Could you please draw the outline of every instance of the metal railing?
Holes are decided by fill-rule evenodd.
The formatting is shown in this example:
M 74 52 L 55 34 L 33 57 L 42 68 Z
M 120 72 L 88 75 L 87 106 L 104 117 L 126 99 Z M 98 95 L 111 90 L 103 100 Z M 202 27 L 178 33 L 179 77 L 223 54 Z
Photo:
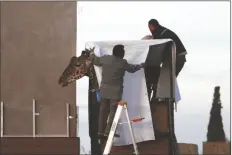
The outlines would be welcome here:
M 75 117 L 70 115 L 70 104 L 68 103 L 66 103 L 66 134 L 62 135 L 55 135 L 57 134 L 51 135 L 52 134 L 47 135 L 37 134 L 36 128 L 37 130 L 36 121 L 38 116 L 39 118 L 40 114 L 41 113 L 37 112 L 36 104 L 37 105 L 36 101 L 33 97 L 32 104 L 32 135 L 4 135 L 4 103 L 2 100 L 0 107 L 0 125 L 1 123 L 0 137 L 70 137 L 70 120 L 76 118 L 74 119 L 78 119 L 78 110 Z M 76 121 L 78 125 L 78 120 L 76 120 Z M 77 134 L 78 136 L 78 133 Z
M 1 110 L 0 108 L 1 112 L 0 110 L 1 116 L 1 120 L 0 118 L 1 122 L 1 130 L 0 133 L 1 131 L 0 136 L 3 137 L 4 133 L 4 108 L 3 110 L 4 106 L 3 108 L 3 102 L 1 102 Z

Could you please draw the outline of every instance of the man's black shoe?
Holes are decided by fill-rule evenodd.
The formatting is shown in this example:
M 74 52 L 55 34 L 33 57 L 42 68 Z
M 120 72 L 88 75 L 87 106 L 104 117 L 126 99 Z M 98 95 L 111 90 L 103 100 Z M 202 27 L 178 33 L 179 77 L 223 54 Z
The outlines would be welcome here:
M 105 140 L 107 140 L 108 137 L 103 134 L 99 134 L 98 132 L 97 137 L 98 135 L 98 139 Z

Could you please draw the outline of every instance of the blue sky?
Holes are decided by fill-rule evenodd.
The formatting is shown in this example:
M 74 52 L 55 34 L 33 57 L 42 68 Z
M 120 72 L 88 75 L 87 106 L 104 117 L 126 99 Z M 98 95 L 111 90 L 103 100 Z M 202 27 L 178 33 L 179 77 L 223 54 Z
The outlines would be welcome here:
M 144 36 L 150 33 L 148 29 L 147 22 L 152 18 L 159 20 L 160 24 L 174 31 L 180 37 L 188 52 L 187 61 L 178 79 L 178 82 L 182 98 L 178 105 L 178 110 L 175 114 L 176 133 L 178 142 L 185 143 L 193 143 L 197 144 L 201 153 L 202 142 L 206 140 L 207 127 L 209 120 L 209 115 L 213 97 L 214 86 L 221 86 L 221 98 L 223 106 L 222 113 L 224 128 L 227 136 L 230 137 L 230 45 L 230 6 L 229 2 L 169 2 L 131 2 L 115 2 L 117 1 L 100 2 L 83 1 L 77 3 L 79 9 L 77 17 L 77 56 L 84 49 L 85 43 L 91 41 L 124 40 L 133 40 L 140 39 Z M 79 107 L 79 113 L 80 117 L 79 124 L 79 133 L 81 140 L 81 144 L 85 149 L 87 153 L 90 148 L 88 133 L 88 111 L 87 107 L 88 99 L 88 78 L 85 77 L 77 82 L 77 104 Z

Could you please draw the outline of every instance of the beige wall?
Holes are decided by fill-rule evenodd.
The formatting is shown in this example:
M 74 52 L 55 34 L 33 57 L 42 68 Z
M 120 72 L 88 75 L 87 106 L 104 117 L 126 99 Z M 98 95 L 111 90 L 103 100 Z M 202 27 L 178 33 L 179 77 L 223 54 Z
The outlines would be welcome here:
M 76 51 L 76 2 L 29 2 L 1 2 L 1 99 L 4 103 L 4 135 L 32 135 L 32 98 L 34 97 L 37 101 L 37 112 L 41 113 L 36 118 L 36 126 L 37 134 L 41 134 L 66 135 L 66 102 L 71 103 L 70 113 L 75 117 L 75 104 L 76 100 L 75 83 L 66 88 L 61 88 L 58 84 L 58 79 L 61 74 L 68 63 L 71 56 L 75 55 Z M 73 118 L 70 122 L 70 135 L 75 137 L 76 131 L 76 122 Z

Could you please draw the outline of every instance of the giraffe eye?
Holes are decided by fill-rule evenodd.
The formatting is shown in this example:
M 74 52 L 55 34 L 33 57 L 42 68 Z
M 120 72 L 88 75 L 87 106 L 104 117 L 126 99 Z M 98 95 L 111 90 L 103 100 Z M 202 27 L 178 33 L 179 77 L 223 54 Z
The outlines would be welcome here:
M 75 64 L 76 67 L 80 67 L 82 65 L 79 64 Z
M 81 63 L 77 61 L 74 65 L 74 66 L 79 67 L 81 66 Z

